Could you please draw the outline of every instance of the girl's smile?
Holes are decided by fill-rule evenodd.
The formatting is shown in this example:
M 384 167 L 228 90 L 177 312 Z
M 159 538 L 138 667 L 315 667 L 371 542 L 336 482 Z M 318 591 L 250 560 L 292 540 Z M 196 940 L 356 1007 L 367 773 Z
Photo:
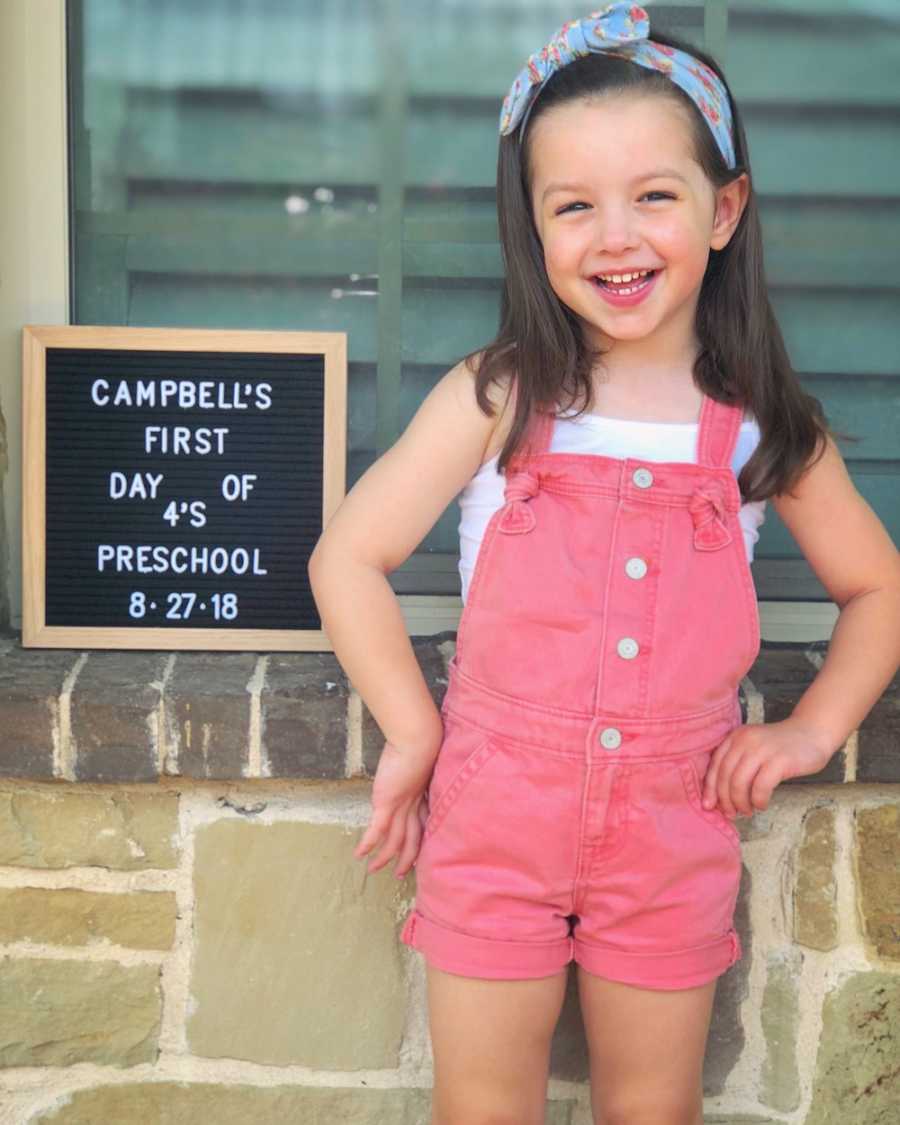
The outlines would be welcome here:
M 693 340 L 696 307 L 715 231 L 716 193 L 692 155 L 690 127 L 681 109 L 668 98 L 616 97 L 572 101 L 553 108 L 535 122 L 530 139 L 531 202 L 534 222 L 543 247 L 546 272 L 554 292 L 578 317 L 590 337 L 608 348 L 617 341 L 642 342 L 681 355 Z
M 622 271 L 622 274 L 599 276 L 592 279 L 603 297 L 614 307 L 631 307 L 640 303 L 648 296 L 659 275 L 660 270 L 643 270 L 639 271 Z

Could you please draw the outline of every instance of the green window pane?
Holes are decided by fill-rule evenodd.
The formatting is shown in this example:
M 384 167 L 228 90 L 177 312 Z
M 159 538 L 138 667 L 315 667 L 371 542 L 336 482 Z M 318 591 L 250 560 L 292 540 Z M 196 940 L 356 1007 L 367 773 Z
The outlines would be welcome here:
M 833 428 L 858 436 L 858 442 L 839 442 L 854 483 L 900 543 L 900 465 L 896 448 L 900 423 L 900 296 L 896 281 L 896 263 L 900 258 L 900 87 L 895 80 L 900 64 L 900 9 L 893 0 L 882 3 L 839 0 L 732 0 L 729 6 L 726 62 L 731 87 L 743 110 L 763 225 L 766 267 L 772 300 L 793 362 L 806 389 L 820 399 Z M 779 597 L 779 589 L 758 580 L 767 560 L 793 560 L 799 573 L 810 573 L 801 553 L 770 505 L 755 551 L 763 566 L 754 566 L 760 596 Z M 824 597 L 817 580 L 807 577 L 808 587 Z
M 212 0 L 70 0 L 67 5 L 71 160 L 72 316 L 74 323 L 333 330 L 348 332 L 349 380 L 348 488 L 394 442 L 434 383 L 462 354 L 489 339 L 496 327 L 500 272 L 493 185 L 499 106 L 508 83 L 527 57 L 574 13 L 558 0 L 259 0 L 230 6 Z M 392 582 L 407 593 L 458 593 L 458 506 L 454 503 Z M 702 33 L 702 4 L 661 5 L 674 21 Z
M 494 194 L 498 113 L 507 86 L 524 61 L 566 20 L 588 13 L 554 0 L 262 0 L 240 7 L 203 0 L 68 0 L 71 111 L 73 320 L 78 323 L 341 330 L 349 339 L 348 488 L 398 436 L 432 386 L 462 354 L 485 343 L 496 329 L 501 277 Z M 900 25 L 894 0 L 697 0 L 646 5 L 657 24 L 719 55 L 744 111 L 764 227 L 766 263 L 775 307 L 796 367 L 835 425 L 863 438 L 844 450 L 857 485 L 899 540 L 897 434 L 899 394 L 897 290 L 893 278 L 900 240 L 897 200 Z M 410 560 L 390 577 L 396 590 L 414 593 L 458 593 L 458 506 L 453 502 Z M 766 559 L 804 562 L 770 506 L 756 551 L 755 576 L 764 597 Z M 823 596 L 815 578 L 808 578 L 809 596 Z

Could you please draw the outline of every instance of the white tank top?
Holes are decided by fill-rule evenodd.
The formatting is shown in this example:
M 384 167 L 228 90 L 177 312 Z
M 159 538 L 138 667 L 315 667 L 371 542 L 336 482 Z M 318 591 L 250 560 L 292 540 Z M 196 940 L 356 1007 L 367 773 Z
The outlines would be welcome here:
M 695 462 L 698 422 L 680 423 L 617 419 L 594 414 L 583 414 L 577 418 L 556 417 L 549 451 L 600 454 L 617 458 L 638 458 L 653 461 Z M 459 526 L 461 597 L 465 604 L 470 580 L 484 532 L 492 513 L 504 503 L 505 477 L 496 470 L 499 453 L 483 464 L 458 497 L 461 514 Z M 753 547 L 759 536 L 758 529 L 764 519 L 766 500 L 743 503 L 738 512 L 749 562 L 753 562 Z M 731 466 L 737 477 L 759 443 L 760 433 L 756 420 L 744 420 L 740 427 Z

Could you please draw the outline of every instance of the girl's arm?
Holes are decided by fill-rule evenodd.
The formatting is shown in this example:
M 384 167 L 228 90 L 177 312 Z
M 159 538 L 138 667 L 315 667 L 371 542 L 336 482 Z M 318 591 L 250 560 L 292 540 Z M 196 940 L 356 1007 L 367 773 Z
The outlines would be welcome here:
M 738 726 L 713 753 L 704 781 L 703 804 L 710 807 L 717 802 L 728 817 L 766 808 L 774 788 L 784 779 L 819 772 L 872 708 L 900 666 L 900 554 L 883 524 L 854 486 L 832 437 L 828 436 L 823 456 L 807 469 L 792 492 L 772 497 L 772 503 L 840 611 L 822 667 L 787 719 L 778 722 Z
M 442 721 L 412 648 L 398 602 L 386 576 L 408 558 L 479 467 L 500 413 L 488 418 L 476 404 L 474 376 L 462 362 L 449 371 L 428 394 L 402 436 L 359 479 L 326 526 L 309 560 L 308 573 L 324 629 L 346 674 L 366 704 L 388 742 L 433 758 L 440 746 Z
M 840 611 L 822 668 L 793 710 L 791 719 L 805 723 L 819 735 L 824 765 L 869 712 L 900 666 L 900 555 L 883 524 L 855 488 L 833 439 L 827 438 L 827 447 L 820 460 L 804 475 L 792 496 L 785 494 L 773 498 L 773 505 Z

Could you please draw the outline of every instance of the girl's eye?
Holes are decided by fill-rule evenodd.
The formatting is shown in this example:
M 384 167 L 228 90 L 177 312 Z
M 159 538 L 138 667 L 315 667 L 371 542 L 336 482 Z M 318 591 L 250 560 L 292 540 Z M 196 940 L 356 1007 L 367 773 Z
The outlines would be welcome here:
M 581 201 L 576 201 L 564 205 L 555 211 L 555 215 L 560 215 L 589 206 Z M 659 191 L 651 191 L 644 194 L 641 198 L 657 197 L 661 199 L 675 199 L 674 195 L 670 193 Z

